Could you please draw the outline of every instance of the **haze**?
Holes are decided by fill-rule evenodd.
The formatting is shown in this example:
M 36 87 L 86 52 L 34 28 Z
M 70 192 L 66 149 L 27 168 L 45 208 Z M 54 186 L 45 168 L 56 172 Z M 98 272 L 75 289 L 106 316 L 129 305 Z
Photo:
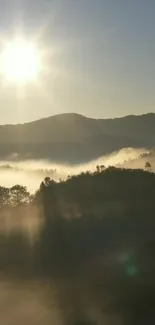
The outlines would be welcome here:
M 22 33 L 26 40 L 33 39 L 37 42 L 40 50 L 44 49 L 51 54 L 43 65 L 46 65 L 46 71 L 42 77 L 39 84 L 28 85 L 20 91 L 15 85 L 4 88 L 2 76 L 0 80 L 1 85 L 0 90 L 1 124 L 24 122 L 64 112 L 75 112 L 94 117 L 113 117 L 131 114 L 137 114 L 154 111 L 155 103 L 154 91 L 155 73 L 154 61 L 155 53 L 155 40 L 154 36 L 155 24 L 155 5 L 154 1 L 110 0 L 90 0 L 80 1 L 62 0 L 53 1 L 36 0 L 32 1 L 28 0 L 18 1 L 7 0 L 0 2 L 0 31 L 1 39 L 12 39 L 15 33 Z
M 127 148 L 116 152 L 106 155 L 94 160 L 84 164 L 69 165 L 66 164 L 52 163 L 52 161 L 44 160 L 29 160 L 17 162 L 13 161 L 1 161 L 0 171 L 1 185 L 3 186 L 10 187 L 16 185 L 18 179 L 18 184 L 26 186 L 31 193 L 34 193 L 39 187 L 44 178 L 48 175 L 54 180 L 58 182 L 61 180 L 66 180 L 69 175 L 75 175 L 85 171 L 94 172 L 97 165 L 104 165 L 105 167 L 114 166 L 119 167 L 136 168 L 145 169 L 145 164 L 149 157 L 152 166 L 152 170 L 155 171 L 155 152 L 151 156 L 151 161 L 149 154 L 149 150 L 145 149 L 137 149 Z M 146 154 L 146 157 L 142 157 L 143 154 Z
M 0 0 L 0 325 L 123 325 L 155 324 L 154 304 L 155 300 L 155 175 L 155 63 L 155 1 L 150 0 Z

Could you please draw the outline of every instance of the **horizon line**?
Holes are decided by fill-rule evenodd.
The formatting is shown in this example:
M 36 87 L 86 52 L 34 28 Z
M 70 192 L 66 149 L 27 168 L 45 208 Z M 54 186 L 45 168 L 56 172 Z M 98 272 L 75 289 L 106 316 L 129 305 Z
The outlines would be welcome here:
M 29 124 L 52 118 L 61 116 L 66 115 L 73 115 L 84 118 L 88 119 L 97 120 L 114 120 L 126 118 L 131 117 L 140 117 L 148 115 L 155 115 L 155 113 L 154 112 L 150 112 L 139 114 L 132 114 L 124 115 L 120 116 L 103 118 L 101 117 L 98 118 L 84 115 L 80 113 L 72 112 L 63 112 L 65 113 L 60 113 L 43 117 L 41 117 L 35 120 L 32 120 L 19 123 L 10 123 L 0 124 L 0 126 L 15 126 Z

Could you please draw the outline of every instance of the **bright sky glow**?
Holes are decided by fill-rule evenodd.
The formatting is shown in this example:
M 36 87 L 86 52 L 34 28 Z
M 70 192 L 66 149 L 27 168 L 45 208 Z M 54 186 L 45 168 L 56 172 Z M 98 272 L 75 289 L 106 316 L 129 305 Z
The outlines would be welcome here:
M 0 62 L 1 72 L 5 78 L 9 81 L 19 84 L 26 83 L 35 79 L 38 77 L 41 67 L 41 58 L 39 54 L 39 50 L 36 48 L 34 44 L 29 43 L 24 40 L 15 40 L 7 43 L 4 48 L 1 55 Z
M 18 123 L 30 121 L 60 113 L 74 112 L 92 117 L 101 118 L 117 117 L 132 114 L 140 114 L 150 112 L 155 112 L 155 66 L 154 62 L 155 54 L 155 1 L 151 0 L 146 1 L 122 0 L 81 0 L 77 1 L 65 0 L 15 0 L 0 0 L 0 59 L 4 58 L 0 63 L 0 100 L 1 114 L 0 124 L 11 123 Z M 14 45 L 17 40 L 22 40 L 24 50 L 14 50 Z M 16 53 L 12 57 L 11 52 Z M 19 56 L 19 52 L 24 54 Z

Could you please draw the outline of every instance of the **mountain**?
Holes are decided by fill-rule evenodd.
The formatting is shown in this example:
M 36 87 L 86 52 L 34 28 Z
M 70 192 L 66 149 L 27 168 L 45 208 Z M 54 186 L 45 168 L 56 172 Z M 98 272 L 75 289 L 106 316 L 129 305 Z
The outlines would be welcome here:
M 125 147 L 131 147 L 135 148 L 140 147 L 144 147 L 151 148 L 155 146 L 155 114 L 151 113 L 138 116 L 133 115 L 120 118 L 108 119 L 95 119 L 72 113 L 56 115 L 51 117 L 28 123 L 15 125 L 0 125 L 0 159 L 6 159 L 15 157 L 19 159 L 24 159 L 28 158 L 35 159 L 51 159 L 55 161 L 64 163 L 65 162 L 75 163 L 84 162 L 94 159 L 100 156 Z

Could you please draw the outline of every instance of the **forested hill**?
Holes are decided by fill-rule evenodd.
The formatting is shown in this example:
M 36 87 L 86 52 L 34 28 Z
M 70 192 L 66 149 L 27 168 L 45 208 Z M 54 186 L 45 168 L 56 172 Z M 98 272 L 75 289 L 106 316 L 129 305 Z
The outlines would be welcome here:
M 0 271 L 17 279 L 38 279 L 50 284 L 57 298 L 57 303 L 61 311 L 66 311 L 67 320 L 65 324 L 97 324 L 90 322 L 79 322 L 79 318 L 83 320 L 83 304 L 85 300 L 92 311 L 92 305 L 100 314 L 121 315 L 125 320 L 124 324 L 143 324 L 141 320 L 154 319 L 155 283 L 155 216 L 155 174 L 138 170 L 130 170 L 98 167 L 94 173 L 83 173 L 77 176 L 70 177 L 65 181 L 55 183 L 47 177 L 42 183 L 35 195 L 31 196 L 24 187 L 16 186 L 11 189 L 0 187 Z M 34 230 L 34 217 L 42 221 L 36 233 Z M 23 225 L 28 221 L 28 237 L 25 233 Z M 73 307 L 73 314 L 74 322 L 70 322 L 70 311 Z
M 128 116 L 120 118 L 110 119 L 99 119 L 87 118 L 81 115 L 71 113 L 56 115 L 51 117 L 28 123 L 15 125 L 6 125 L 0 126 L 0 157 L 3 158 L 13 157 L 15 156 L 22 159 L 27 158 L 48 158 L 60 162 L 72 162 L 76 163 L 90 160 L 98 157 L 104 154 L 126 147 L 147 147 L 152 148 L 155 144 L 155 114 L 147 114 L 139 116 Z
M 67 181 L 63 181 L 59 183 L 51 181 L 47 187 L 43 187 L 36 195 L 35 200 L 39 196 L 45 193 L 46 202 L 51 208 L 50 213 L 52 214 L 53 207 L 57 210 L 59 214 L 69 216 L 71 217 L 85 215 L 106 218 L 114 216 L 119 217 L 129 217 L 129 220 L 137 218 L 146 219 L 146 215 L 154 216 L 155 208 L 155 173 L 146 172 L 141 170 L 120 169 L 114 167 L 110 167 L 104 170 L 100 167 L 95 173 L 81 173 L 80 175 L 69 177 Z
M 1 209 L 11 207 L 26 206 L 30 204 L 41 205 L 45 205 L 48 209 L 51 219 L 58 215 L 64 217 L 78 217 L 84 215 L 94 215 L 94 217 L 103 217 L 120 216 L 133 218 L 134 216 L 142 218 L 149 214 L 153 217 L 155 210 L 155 174 L 141 170 L 124 169 L 111 167 L 105 169 L 104 166 L 97 166 L 95 173 L 87 172 L 74 176 L 69 176 L 66 181 L 55 182 L 48 177 L 43 181 L 38 190 L 33 196 L 27 191 L 25 187 L 18 185 L 11 188 L 0 187 L 0 205 Z

